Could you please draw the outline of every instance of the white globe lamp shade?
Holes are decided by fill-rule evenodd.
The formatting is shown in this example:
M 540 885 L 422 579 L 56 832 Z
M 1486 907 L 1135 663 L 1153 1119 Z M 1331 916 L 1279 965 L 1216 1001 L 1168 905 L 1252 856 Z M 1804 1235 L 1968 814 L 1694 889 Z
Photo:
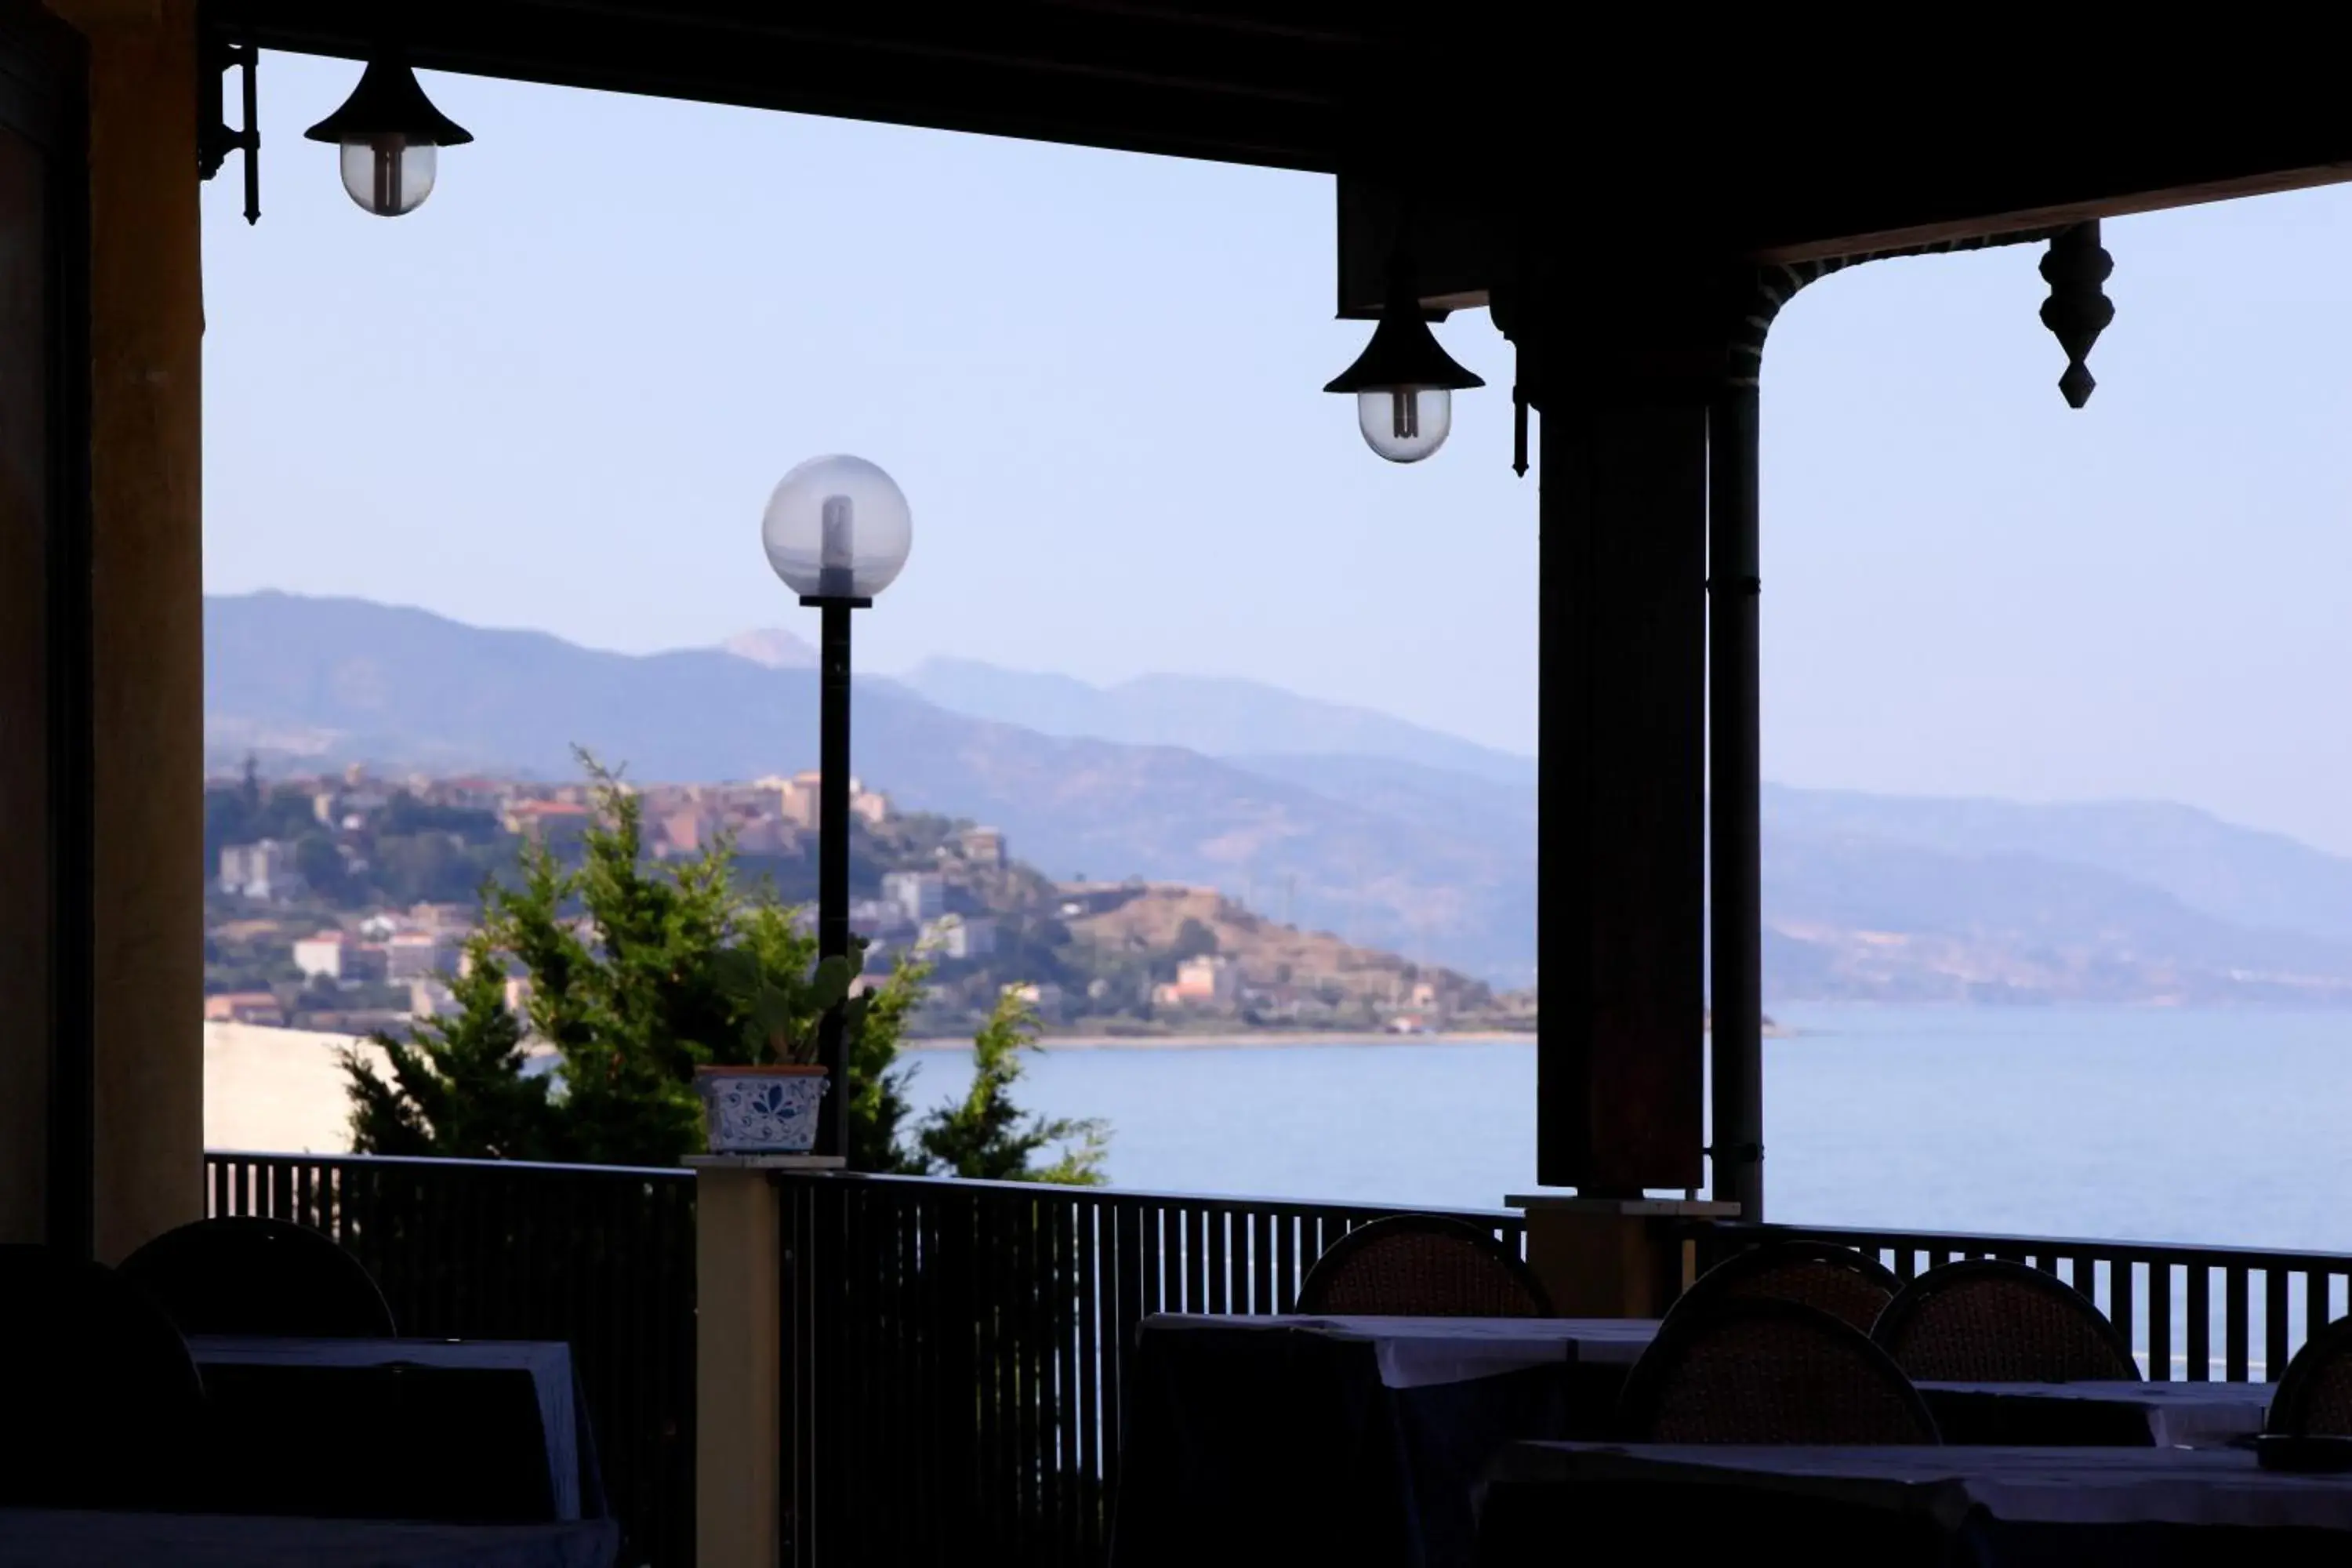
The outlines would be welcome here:
M 772 568 L 787 585 L 804 598 L 871 600 L 890 585 L 902 570 L 911 545 L 911 514 L 904 494 L 881 468 L 856 456 L 837 455 L 815 458 L 794 468 L 779 482 L 767 506 L 762 527 L 763 545 Z

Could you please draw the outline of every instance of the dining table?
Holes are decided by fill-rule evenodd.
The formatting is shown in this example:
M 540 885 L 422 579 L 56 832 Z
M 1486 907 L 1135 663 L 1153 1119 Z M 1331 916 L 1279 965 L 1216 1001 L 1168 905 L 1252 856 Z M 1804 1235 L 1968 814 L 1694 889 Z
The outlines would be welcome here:
M 1487 1460 L 1515 1439 L 1612 1439 L 1615 1405 L 1626 1376 L 1657 1333 L 1657 1320 L 1160 1314 L 1143 1321 L 1129 1375 L 1112 1551 L 1114 1568 L 1150 1568 L 1215 1555 L 1222 1561 L 1281 1563 L 1286 1554 L 1325 1552 L 1342 1542 L 1354 1560 L 1404 1568 L 1447 1568 L 1473 1561 L 1477 1535 L 1472 1497 Z M 1987 1447 L 2221 1447 L 2262 1429 L 2273 1384 L 2108 1382 L 2087 1383 L 1928 1382 L 1919 1385 L 1948 1444 Z M 1251 1520 L 1238 1534 L 1224 1521 Z
M 2263 1430 L 2276 1384 L 2271 1383 L 2098 1381 L 2057 1383 L 1927 1381 L 1917 1384 L 1947 1444 L 1987 1446 L 2209 1447 L 2225 1446 Z
M 1114 1568 L 1342 1560 L 1385 1568 L 1430 1568 L 1468 1562 L 1475 1540 L 1471 1492 L 1490 1454 L 1513 1438 L 1599 1433 L 1626 1373 L 1656 1331 L 1654 1321 L 1614 1319 L 1493 1319 L 1286 1315 L 1226 1316 L 1161 1314 L 1144 1319 L 1127 1375 L 1111 1555 Z
M 193 1335 L 188 1345 L 204 1382 L 210 1435 L 205 1490 L 209 1506 L 230 1512 L 427 1521 L 442 1524 L 541 1524 L 593 1520 L 606 1512 L 594 1449 L 568 1345 L 562 1342 Z
M 1878 1568 L 1969 1563 L 1974 1568 L 2054 1568 L 2058 1563 L 2138 1568 L 2290 1568 L 2352 1560 L 2352 1476 L 2286 1473 L 2264 1468 L 2250 1447 L 1934 1446 L 1827 1447 L 1513 1442 L 1497 1450 L 1478 1489 L 1478 1568 L 1559 1563 L 1564 1542 L 1640 1542 L 1639 1559 L 1654 1568 L 1698 1568 L 1795 1553 L 1811 1562 L 1868 1563 Z

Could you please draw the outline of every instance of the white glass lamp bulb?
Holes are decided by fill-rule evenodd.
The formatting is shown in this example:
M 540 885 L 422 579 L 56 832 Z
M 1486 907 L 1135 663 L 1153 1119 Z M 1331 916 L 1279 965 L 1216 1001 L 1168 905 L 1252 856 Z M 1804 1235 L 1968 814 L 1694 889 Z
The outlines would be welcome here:
M 396 216 L 413 211 L 429 196 L 435 184 L 437 148 L 434 143 L 411 141 L 396 132 L 349 138 L 341 143 L 341 173 L 346 191 L 358 205 L 375 216 Z
M 1440 387 L 1368 388 L 1359 394 L 1359 426 L 1367 443 L 1376 454 L 1394 463 L 1413 463 L 1433 455 L 1444 442 L 1450 431 L 1451 390 Z

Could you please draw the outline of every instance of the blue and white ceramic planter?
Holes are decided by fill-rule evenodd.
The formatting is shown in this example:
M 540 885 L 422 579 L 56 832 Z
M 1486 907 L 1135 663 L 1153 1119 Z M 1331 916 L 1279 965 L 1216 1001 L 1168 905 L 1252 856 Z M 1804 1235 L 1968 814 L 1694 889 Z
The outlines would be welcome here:
M 820 1102 L 829 1085 L 824 1068 L 814 1066 L 702 1068 L 697 1071 L 696 1086 L 704 1106 L 709 1152 L 719 1154 L 786 1154 L 809 1152 L 814 1142 Z

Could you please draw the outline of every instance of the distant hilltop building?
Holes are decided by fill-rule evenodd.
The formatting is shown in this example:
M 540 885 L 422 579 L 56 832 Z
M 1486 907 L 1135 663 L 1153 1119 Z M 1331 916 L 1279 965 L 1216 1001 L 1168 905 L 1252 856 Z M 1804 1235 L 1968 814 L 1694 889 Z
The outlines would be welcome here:
M 994 952 L 996 946 L 995 922 L 990 917 L 946 914 L 924 926 L 922 941 L 949 959 L 961 961 L 987 957 Z
M 652 824 L 655 856 L 661 858 L 693 854 L 710 844 L 713 838 L 715 825 L 709 814 L 695 806 L 686 806 L 664 814 Z
M 999 829 L 989 826 L 973 826 L 957 834 L 957 844 L 962 858 L 971 864 L 1002 868 L 1009 860 L 1005 837 Z
M 264 900 L 284 900 L 298 896 L 303 889 L 303 881 L 296 870 L 293 847 L 273 839 L 264 839 L 253 844 L 223 847 L 218 882 L 223 892 Z
M 810 769 L 786 777 L 773 776 L 759 781 L 760 785 L 773 792 L 782 819 L 792 826 L 814 832 L 820 826 L 822 774 Z M 854 777 L 849 782 L 850 807 L 853 815 L 877 827 L 889 819 L 892 811 L 887 795 L 866 789 L 861 780 Z
M 887 898 L 852 900 L 849 909 L 849 919 L 854 931 L 868 936 L 891 934 L 909 929 L 912 924 L 898 903 Z
M 585 804 L 563 800 L 522 800 L 509 803 L 501 814 L 501 824 L 506 831 L 541 844 L 551 845 L 580 839 L 593 822 L 593 812 Z
M 932 921 L 945 912 L 946 880 L 940 873 L 929 871 L 898 871 L 886 874 L 881 879 L 882 900 L 895 906 L 906 921 L 919 926 Z

